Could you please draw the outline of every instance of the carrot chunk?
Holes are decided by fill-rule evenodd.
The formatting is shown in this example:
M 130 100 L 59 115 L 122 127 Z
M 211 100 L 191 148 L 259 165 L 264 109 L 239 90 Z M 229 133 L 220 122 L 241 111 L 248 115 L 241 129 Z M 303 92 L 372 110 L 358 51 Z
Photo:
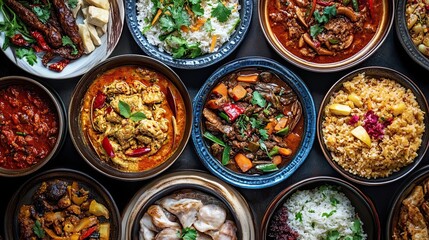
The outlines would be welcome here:
M 241 170 L 242 172 L 246 172 L 252 168 L 253 166 L 253 164 L 251 160 L 244 155 L 240 153 L 236 154 L 238 155 L 235 155 L 234 159 L 236 163 Z

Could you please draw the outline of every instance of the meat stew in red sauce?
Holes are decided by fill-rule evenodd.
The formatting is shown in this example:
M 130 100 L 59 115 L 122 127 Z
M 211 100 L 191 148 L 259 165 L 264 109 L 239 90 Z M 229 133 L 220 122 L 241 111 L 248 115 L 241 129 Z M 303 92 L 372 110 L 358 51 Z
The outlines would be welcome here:
M 380 24 L 383 13 L 382 1 L 378 0 L 268 0 L 267 11 L 271 29 L 278 40 L 286 49 L 296 56 L 310 62 L 321 63 L 328 63 L 337 62 L 349 58 L 361 50 L 368 44 L 375 34 Z
M 211 154 L 224 165 L 235 172 L 250 174 L 262 174 L 276 171 L 287 164 L 297 152 L 301 142 L 305 120 L 302 116 L 302 107 L 297 95 L 288 85 L 272 72 L 256 69 L 245 69 L 227 75 L 213 88 L 206 101 L 203 113 L 204 136 L 207 140 Z
M 21 169 L 30 167 L 36 164 L 46 157 L 51 152 L 55 145 L 58 138 L 59 126 L 59 117 L 51 101 L 40 91 L 29 86 L 17 85 L 13 85 L 0 89 L 0 167 L 8 169 Z

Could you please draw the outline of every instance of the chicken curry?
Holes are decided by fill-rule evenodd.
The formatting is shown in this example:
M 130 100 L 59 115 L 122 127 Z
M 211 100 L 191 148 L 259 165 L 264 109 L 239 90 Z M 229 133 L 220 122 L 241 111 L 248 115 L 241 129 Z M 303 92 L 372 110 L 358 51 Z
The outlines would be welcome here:
M 185 123 L 185 106 L 180 94 L 174 85 L 162 74 L 153 70 L 137 66 L 123 66 L 109 70 L 98 77 L 85 94 L 81 117 L 81 125 L 89 143 L 103 161 L 122 171 L 133 172 L 149 170 L 161 164 L 171 156 L 178 146 L 184 133 Z
M 328 63 L 337 62 L 349 58 L 365 47 L 374 36 L 381 21 L 383 13 L 382 1 L 378 0 L 269 0 L 267 8 L 269 16 L 269 22 L 271 29 L 278 40 L 286 49 L 296 56 L 308 61 L 318 63 Z

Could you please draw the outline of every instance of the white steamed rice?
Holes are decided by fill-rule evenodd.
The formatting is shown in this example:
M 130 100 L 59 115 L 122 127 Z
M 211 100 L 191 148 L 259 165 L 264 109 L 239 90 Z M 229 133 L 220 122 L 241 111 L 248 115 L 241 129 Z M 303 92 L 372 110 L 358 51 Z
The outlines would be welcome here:
M 236 27 L 240 21 L 240 17 L 239 13 L 240 7 L 238 0 L 231 0 L 223 1 L 226 7 L 232 9 L 232 12 L 226 22 L 219 22 L 216 18 L 211 16 L 212 9 L 216 7 L 219 1 L 217 0 L 201 0 L 201 6 L 204 10 L 204 16 L 201 16 L 209 21 L 210 21 L 212 31 L 208 32 L 204 26 L 199 28 L 199 30 L 195 31 L 190 30 L 187 32 L 182 31 L 174 33 L 177 36 L 181 36 L 182 38 L 187 40 L 188 44 L 193 44 L 198 43 L 203 55 L 210 52 L 212 36 L 216 35 L 216 44 L 212 52 L 217 52 L 223 44 L 228 41 L 230 37 L 235 31 Z M 137 0 L 136 4 L 137 12 L 137 19 L 141 30 L 148 26 L 156 13 L 152 11 L 154 4 L 151 0 Z M 147 31 L 144 34 L 150 44 L 158 46 L 159 51 L 163 52 L 164 51 L 171 53 L 173 48 L 178 46 L 172 46 L 166 41 L 162 41 L 158 38 L 161 35 L 166 33 L 161 30 L 160 24 L 156 24 Z
M 328 232 L 338 231 L 340 235 L 339 239 L 343 239 L 347 236 L 353 236 L 352 228 L 353 224 L 357 217 L 355 210 L 350 201 L 345 195 L 344 193 L 338 191 L 332 186 L 325 185 L 311 190 L 304 190 L 295 192 L 285 203 L 284 205 L 288 210 L 288 225 L 299 234 L 298 239 L 309 240 L 327 239 Z M 361 231 L 363 234 L 361 235 L 363 240 L 368 236 Z M 362 223 L 359 218 L 360 224 L 362 229 Z

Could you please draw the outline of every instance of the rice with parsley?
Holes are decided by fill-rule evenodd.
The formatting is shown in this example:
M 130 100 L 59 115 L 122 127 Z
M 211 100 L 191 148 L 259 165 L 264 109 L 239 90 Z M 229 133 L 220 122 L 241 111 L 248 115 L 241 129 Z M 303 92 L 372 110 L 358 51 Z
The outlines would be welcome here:
M 236 28 L 240 21 L 240 17 L 239 13 L 240 7 L 238 0 L 229 0 L 225 1 L 213 0 L 191 0 L 187 1 L 183 0 L 137 0 L 136 4 L 137 12 L 137 18 L 140 28 L 150 44 L 157 46 L 160 52 L 166 51 L 171 54 L 174 58 L 193 58 L 208 53 L 218 51 L 223 44 L 229 40 L 230 36 L 234 33 Z
M 363 231 L 362 222 L 358 217 L 349 199 L 341 192 L 331 185 L 325 185 L 309 190 L 297 190 L 284 204 L 288 211 L 288 225 L 299 234 L 298 239 L 307 240 L 330 239 L 366 239 L 367 235 Z

